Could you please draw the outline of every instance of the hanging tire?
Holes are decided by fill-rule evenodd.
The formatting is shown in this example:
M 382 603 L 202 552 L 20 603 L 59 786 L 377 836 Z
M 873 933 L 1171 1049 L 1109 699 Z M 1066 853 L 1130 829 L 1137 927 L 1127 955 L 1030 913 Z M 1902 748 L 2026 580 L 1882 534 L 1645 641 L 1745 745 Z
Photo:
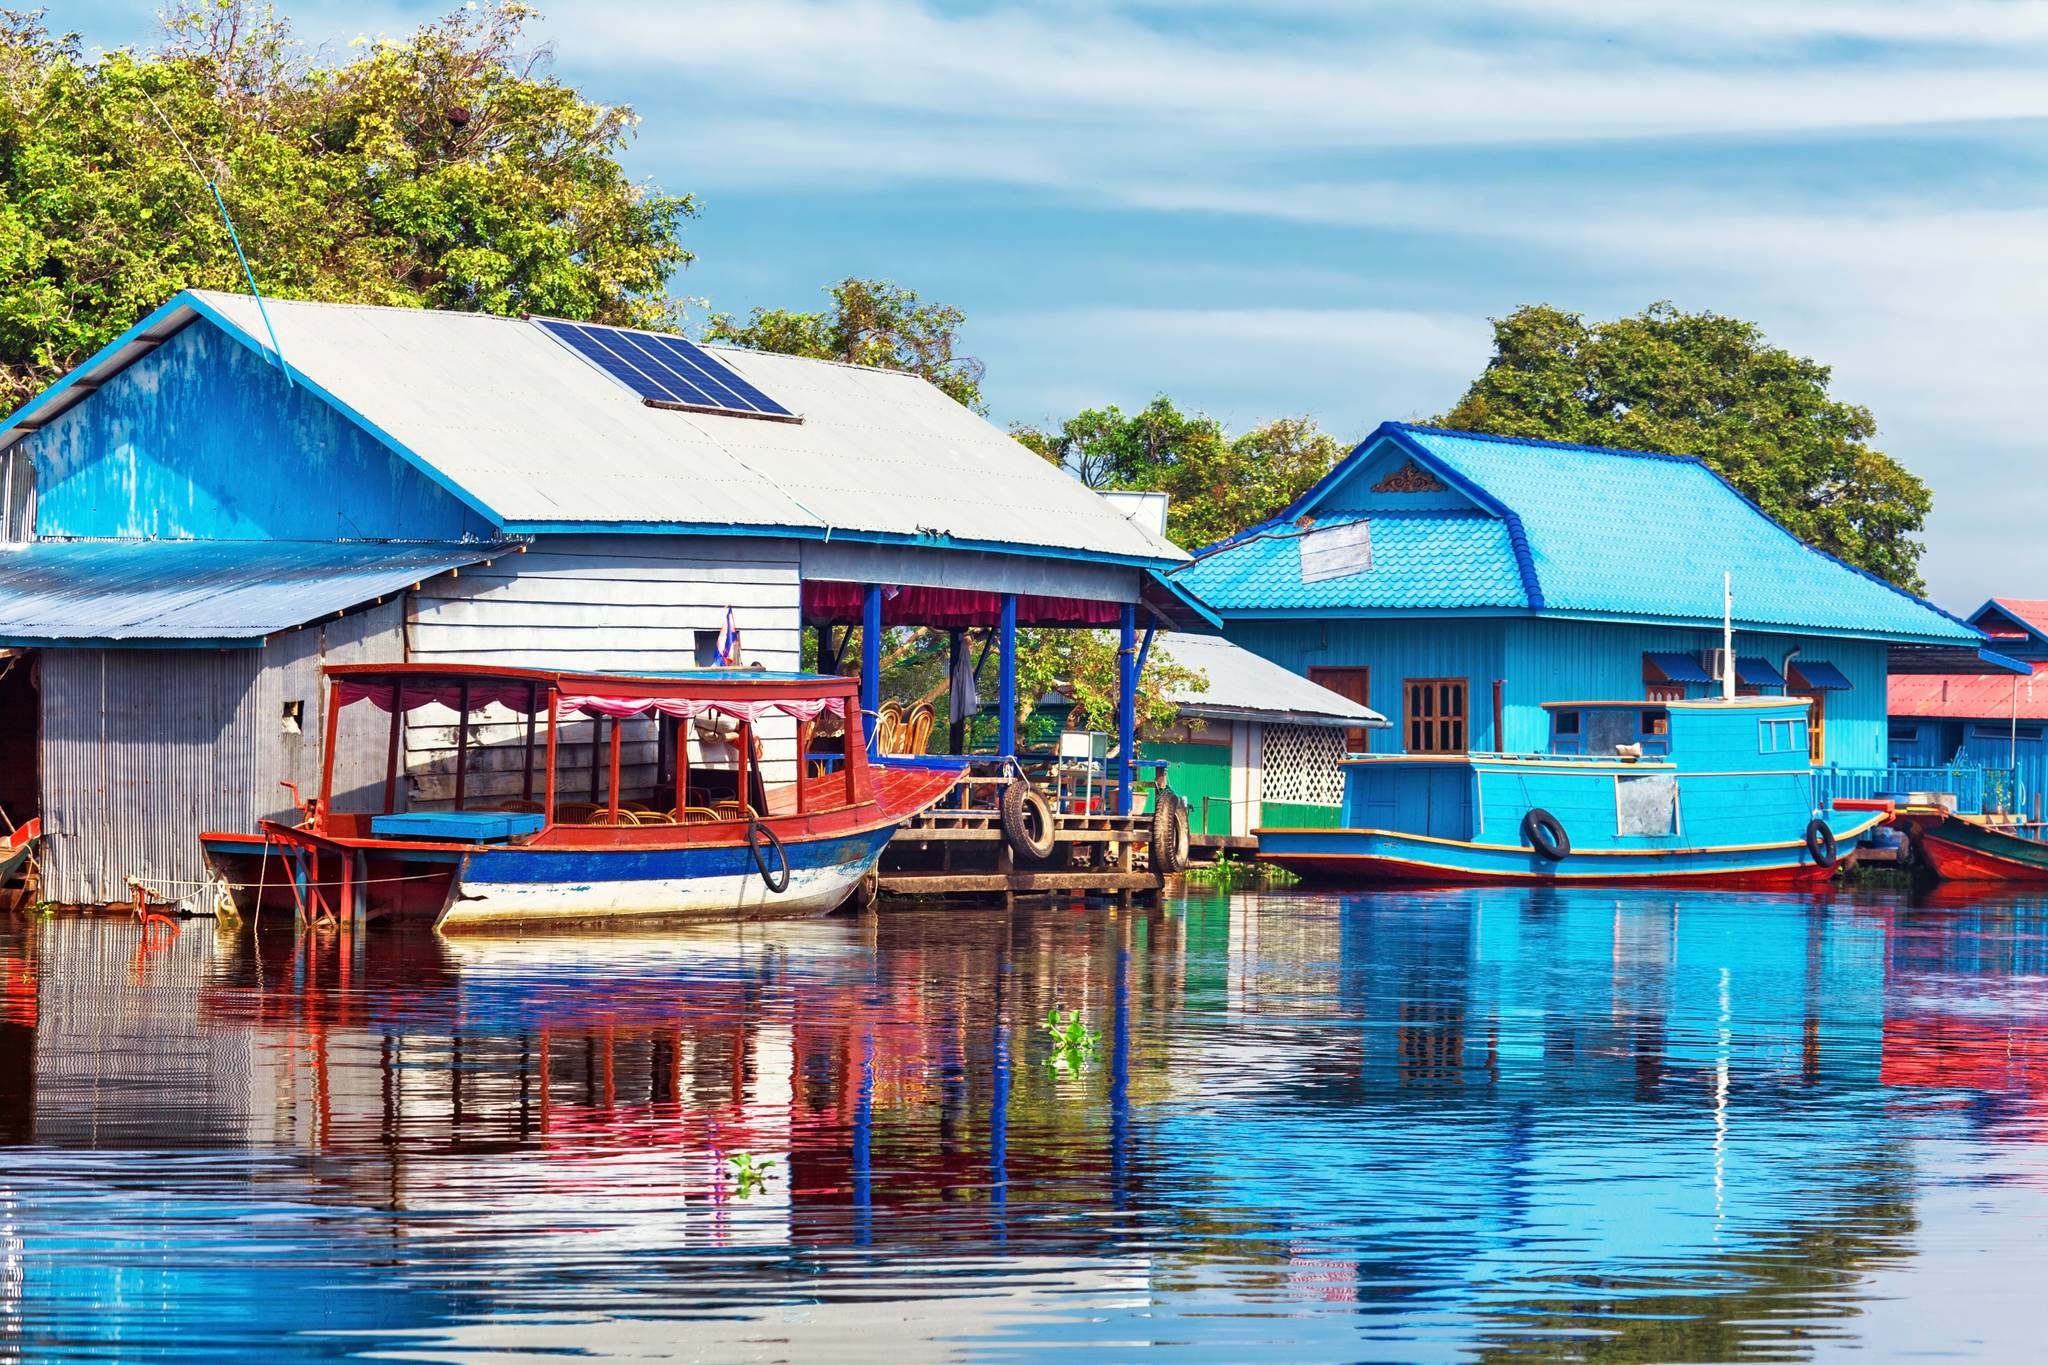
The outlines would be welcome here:
M 1541 808 L 1533 808 L 1525 814 L 1521 823 L 1521 832 L 1525 841 L 1541 857 L 1550 862 L 1559 862 L 1571 853 L 1571 844 L 1566 830 L 1554 815 Z
M 1804 835 L 1806 847 L 1816 866 L 1831 871 L 1839 862 L 1837 838 L 1830 826 L 1821 818 L 1814 818 L 1809 822 Z
M 1151 870 L 1167 876 L 1184 871 L 1189 864 L 1190 830 L 1186 803 L 1169 789 L 1161 788 L 1155 792 L 1150 832 L 1149 855 Z
M 1022 778 L 1013 781 L 1003 790 L 999 822 L 1015 856 L 1036 861 L 1050 857 L 1054 848 L 1054 815 L 1049 802 Z
M 791 879 L 791 866 L 786 849 L 778 835 L 757 817 L 750 820 L 747 828 L 746 839 L 749 850 L 758 872 L 770 893 L 780 895 L 788 889 Z M 776 860 L 776 868 L 772 872 L 769 859 L 770 852 Z

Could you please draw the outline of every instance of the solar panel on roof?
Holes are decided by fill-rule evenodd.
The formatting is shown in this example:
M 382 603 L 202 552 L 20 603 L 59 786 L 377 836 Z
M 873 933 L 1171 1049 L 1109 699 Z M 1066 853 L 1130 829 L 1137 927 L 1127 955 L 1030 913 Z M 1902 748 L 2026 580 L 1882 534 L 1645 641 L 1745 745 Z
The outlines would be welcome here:
M 650 405 L 788 421 L 802 420 L 704 349 L 680 336 L 536 317 L 531 321 L 572 351 L 631 390 Z

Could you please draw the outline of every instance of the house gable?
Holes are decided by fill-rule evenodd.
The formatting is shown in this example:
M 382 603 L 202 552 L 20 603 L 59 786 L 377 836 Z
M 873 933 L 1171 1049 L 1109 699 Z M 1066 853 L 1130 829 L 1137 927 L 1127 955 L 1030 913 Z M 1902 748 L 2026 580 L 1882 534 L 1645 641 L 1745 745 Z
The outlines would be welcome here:
M 1391 436 L 1382 436 L 1360 448 L 1313 497 L 1312 510 L 1317 516 L 1345 513 L 1396 513 L 1442 511 L 1489 511 L 1442 476 L 1442 472 L 1417 459 L 1415 452 Z
M 291 383 L 271 362 L 203 318 L 188 325 L 108 378 L 99 388 L 28 436 L 22 445 L 34 464 L 37 493 L 36 533 L 41 537 L 257 540 L 372 540 L 447 541 L 495 535 L 495 528 L 420 470 L 401 459 L 311 390 Z

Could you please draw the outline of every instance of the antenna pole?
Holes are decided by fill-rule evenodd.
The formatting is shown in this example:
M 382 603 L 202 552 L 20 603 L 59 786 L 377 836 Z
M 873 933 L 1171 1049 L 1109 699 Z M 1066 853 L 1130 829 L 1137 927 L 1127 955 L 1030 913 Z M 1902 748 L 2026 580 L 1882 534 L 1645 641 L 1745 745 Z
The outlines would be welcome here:
M 267 332 L 276 364 L 283 373 L 289 386 L 295 387 L 295 380 L 289 365 L 285 362 L 280 344 L 262 295 L 253 278 L 253 273 L 222 195 L 214 178 L 208 175 L 178 134 L 174 126 L 150 94 L 144 89 L 143 95 L 180 151 L 184 154 L 211 193 Z
M 1732 573 L 1724 570 L 1724 602 L 1722 692 L 1723 701 L 1733 701 L 1736 695 L 1736 681 L 1735 658 L 1733 651 L 1732 614 Z

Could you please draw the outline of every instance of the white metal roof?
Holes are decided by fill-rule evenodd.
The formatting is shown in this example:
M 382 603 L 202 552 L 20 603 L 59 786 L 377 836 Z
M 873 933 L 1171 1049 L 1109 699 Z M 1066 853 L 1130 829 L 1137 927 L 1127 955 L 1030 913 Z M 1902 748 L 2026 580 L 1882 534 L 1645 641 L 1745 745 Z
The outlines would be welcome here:
M 1206 691 L 1168 691 L 1168 696 L 1187 714 L 1225 719 L 1255 719 L 1297 724 L 1381 728 L 1390 724 L 1380 713 L 1341 696 L 1269 660 L 1220 637 L 1175 633 L 1158 637 L 1152 648 L 1183 667 L 1204 673 L 1209 683 Z
M 460 489 L 511 532 L 608 526 L 776 527 L 814 534 L 854 532 L 1002 547 L 1050 548 L 1131 561 L 1180 562 L 1185 553 L 920 378 L 890 371 L 719 347 L 719 358 L 804 419 L 793 423 L 652 408 L 528 321 L 466 313 L 265 300 L 285 361 L 295 374 Z M 189 296 L 267 350 L 264 321 L 250 296 L 196 291 Z

